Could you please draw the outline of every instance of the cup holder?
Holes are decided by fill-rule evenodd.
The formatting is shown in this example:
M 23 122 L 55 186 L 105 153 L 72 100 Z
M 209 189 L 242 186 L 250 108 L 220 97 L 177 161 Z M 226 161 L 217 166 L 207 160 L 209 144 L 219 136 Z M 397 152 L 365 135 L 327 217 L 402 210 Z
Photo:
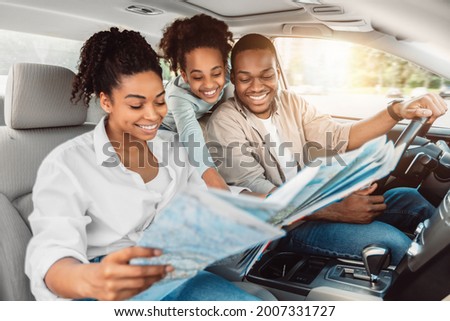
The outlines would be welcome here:
M 303 260 L 303 256 L 299 254 L 289 252 L 283 253 L 277 253 L 277 254 L 273 256 L 264 263 L 259 270 L 259 275 L 264 278 L 273 280 L 282 278 L 287 275 L 292 268 L 297 265 L 297 263 Z
M 294 275 L 290 279 L 290 281 L 298 283 L 306 284 L 310 284 L 319 274 L 326 265 L 328 261 L 325 259 L 311 258 L 306 260 L 304 264 L 299 268 L 295 271 Z
M 323 280 L 318 278 L 326 269 L 330 262 L 329 258 L 316 257 L 305 254 L 301 254 L 293 252 L 278 252 L 268 251 L 254 265 L 246 276 L 247 280 L 254 283 L 263 285 L 270 288 L 278 289 L 283 291 L 295 293 L 303 296 L 307 296 L 313 286 L 320 285 Z

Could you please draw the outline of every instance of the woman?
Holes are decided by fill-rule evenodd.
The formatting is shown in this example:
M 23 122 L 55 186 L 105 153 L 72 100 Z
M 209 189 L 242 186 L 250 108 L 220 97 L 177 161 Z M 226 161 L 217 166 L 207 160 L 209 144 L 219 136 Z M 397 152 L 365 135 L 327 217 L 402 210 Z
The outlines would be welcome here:
M 222 97 L 224 89 L 229 83 L 227 59 L 232 46 L 232 34 L 225 23 L 204 14 L 200 14 L 190 18 L 178 19 L 165 29 L 160 45 L 165 58 L 170 64 L 172 70 L 176 73 L 180 70 L 180 75 L 169 82 L 166 87 L 168 107 L 168 114 L 163 123 L 166 128 L 179 133 L 180 139 L 187 148 L 191 163 L 196 166 L 203 179 L 209 187 L 228 189 L 226 183 L 217 171 L 206 147 L 201 127 L 197 120 L 207 113 Z
M 185 154 L 175 153 L 169 142 L 175 136 L 164 130 L 161 137 L 157 131 L 167 111 L 160 67 L 155 52 L 139 33 L 112 28 L 93 35 L 84 45 L 81 52 L 79 70 L 73 85 L 72 100 L 82 100 L 87 106 L 93 93 L 98 97 L 102 108 L 107 114 L 93 131 L 82 135 L 63 144 L 50 153 L 41 165 L 33 191 L 34 210 L 30 217 L 30 223 L 34 235 L 27 249 L 26 272 L 31 281 L 32 292 L 38 300 L 94 298 L 101 300 L 122 300 L 130 298 L 150 287 L 174 269 L 171 265 L 151 266 L 129 265 L 132 258 L 159 256 L 162 250 L 134 246 L 145 228 L 149 226 L 159 210 L 169 202 L 175 193 L 190 183 L 202 189 L 207 189 L 198 173 L 189 163 Z M 167 295 L 165 300 L 255 300 L 256 298 L 243 292 L 228 282 L 212 274 L 202 272 Z

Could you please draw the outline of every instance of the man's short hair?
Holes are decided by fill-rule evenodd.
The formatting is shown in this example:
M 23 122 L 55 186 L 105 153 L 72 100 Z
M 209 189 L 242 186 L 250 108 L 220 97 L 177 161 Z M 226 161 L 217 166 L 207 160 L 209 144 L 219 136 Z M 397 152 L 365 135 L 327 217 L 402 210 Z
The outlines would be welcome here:
M 257 49 L 268 50 L 276 57 L 276 50 L 271 40 L 264 36 L 259 34 L 248 34 L 239 39 L 235 44 L 232 49 L 231 54 L 231 60 L 232 68 L 234 65 L 235 57 L 241 52 L 248 50 L 253 50 Z

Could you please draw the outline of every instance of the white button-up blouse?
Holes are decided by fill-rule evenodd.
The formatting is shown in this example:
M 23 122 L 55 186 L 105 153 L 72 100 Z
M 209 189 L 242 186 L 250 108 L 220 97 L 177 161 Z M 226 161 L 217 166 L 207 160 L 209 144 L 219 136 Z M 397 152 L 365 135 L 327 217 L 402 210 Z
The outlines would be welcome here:
M 173 133 L 161 130 L 155 138 L 147 143 L 153 153 L 158 160 L 159 166 L 167 169 L 169 179 L 165 179 L 167 186 L 158 191 L 151 187 L 151 182 L 145 184 L 140 175 L 127 169 L 119 160 L 107 136 L 104 118 L 92 131 L 77 137 L 59 146 L 49 154 L 40 166 L 33 190 L 33 198 L 34 209 L 29 219 L 33 234 L 27 250 L 25 267 L 26 273 L 30 279 L 32 292 L 38 300 L 53 300 L 58 298 L 45 286 L 44 278 L 51 265 L 61 258 L 72 257 L 84 263 L 95 257 L 108 254 L 124 247 L 133 246 L 161 209 L 168 204 L 176 193 L 184 188 L 189 183 L 206 190 L 206 186 L 195 168 L 190 165 L 184 148 L 177 141 Z

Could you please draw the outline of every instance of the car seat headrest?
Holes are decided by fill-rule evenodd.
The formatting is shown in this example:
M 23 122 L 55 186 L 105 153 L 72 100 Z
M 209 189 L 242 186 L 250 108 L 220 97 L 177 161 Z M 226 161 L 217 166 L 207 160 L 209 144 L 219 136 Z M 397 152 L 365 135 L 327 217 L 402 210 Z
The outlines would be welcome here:
M 5 122 L 8 127 L 15 129 L 24 129 L 75 126 L 83 124 L 86 120 L 87 108 L 80 103 L 74 104 L 70 102 L 72 84 L 75 74 L 70 70 L 63 67 L 39 64 L 25 63 L 15 63 L 10 69 L 8 76 L 5 95 Z

